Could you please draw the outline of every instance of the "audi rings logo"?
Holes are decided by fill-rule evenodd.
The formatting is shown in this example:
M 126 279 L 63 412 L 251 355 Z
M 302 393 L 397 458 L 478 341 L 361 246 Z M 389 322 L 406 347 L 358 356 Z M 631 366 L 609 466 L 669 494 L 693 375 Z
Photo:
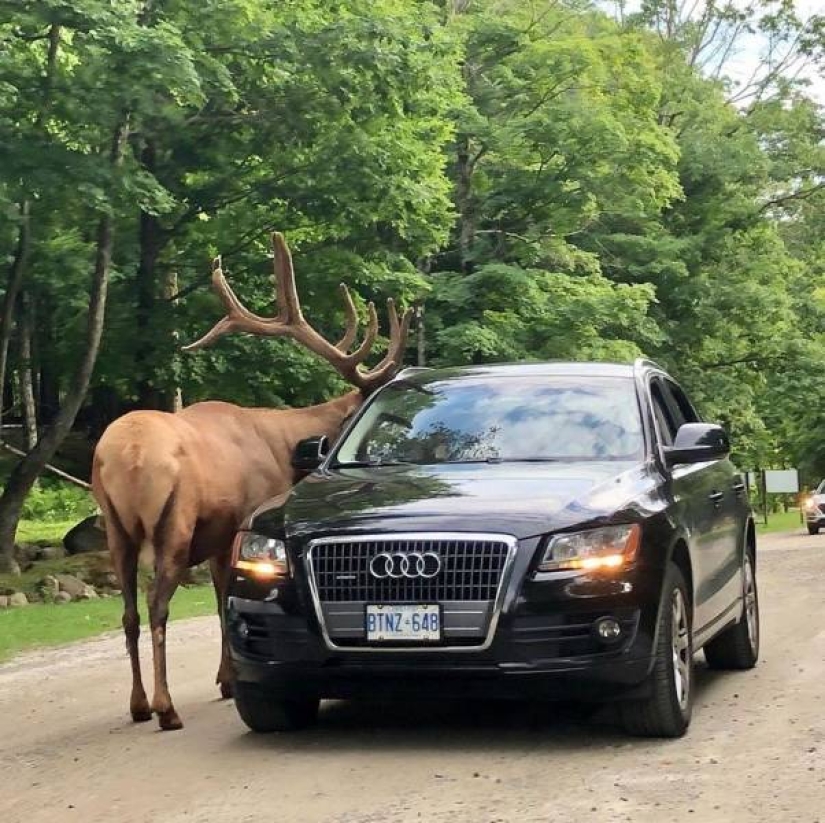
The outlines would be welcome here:
M 371 575 L 378 579 L 413 579 L 417 578 L 432 579 L 441 571 L 441 558 L 436 552 L 383 552 L 376 555 L 371 559 L 369 567 Z

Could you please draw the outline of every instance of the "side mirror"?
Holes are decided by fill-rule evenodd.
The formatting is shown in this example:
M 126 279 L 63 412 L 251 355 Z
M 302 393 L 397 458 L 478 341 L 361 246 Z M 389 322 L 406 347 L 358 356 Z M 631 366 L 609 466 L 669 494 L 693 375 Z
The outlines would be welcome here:
M 329 451 L 329 442 L 327 436 L 316 436 L 300 440 L 294 450 L 291 462 L 292 467 L 297 470 L 303 472 L 310 472 L 315 470 L 325 459 Z
M 696 463 L 724 458 L 730 453 L 730 445 L 728 435 L 722 427 L 714 424 L 698 423 L 685 423 L 679 428 L 674 444 L 664 449 L 665 458 L 669 466 Z

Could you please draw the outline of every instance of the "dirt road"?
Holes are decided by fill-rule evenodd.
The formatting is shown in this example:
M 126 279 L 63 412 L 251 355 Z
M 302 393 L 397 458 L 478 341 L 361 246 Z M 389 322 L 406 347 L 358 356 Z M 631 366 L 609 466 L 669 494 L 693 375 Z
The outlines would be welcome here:
M 174 624 L 170 632 L 171 681 L 177 706 L 187 724 L 183 732 L 157 733 L 154 724 L 131 725 L 126 716 L 128 665 L 120 636 L 26 658 L 0 667 L 0 819 L 1 823 L 169 821 L 257 821 L 364 823 L 411 821 L 469 823 L 552 821 L 768 821 L 782 823 L 825 820 L 825 536 L 794 535 L 763 539 L 760 565 L 763 617 L 763 661 L 753 673 L 714 675 L 699 664 L 699 691 L 693 726 L 686 739 L 671 743 L 628 739 L 602 716 L 591 717 L 563 708 L 537 710 L 505 705 L 375 707 L 325 703 L 319 728 L 297 736 L 253 736 L 244 730 L 231 703 L 218 701 L 212 683 L 218 658 L 216 620 L 204 619 Z

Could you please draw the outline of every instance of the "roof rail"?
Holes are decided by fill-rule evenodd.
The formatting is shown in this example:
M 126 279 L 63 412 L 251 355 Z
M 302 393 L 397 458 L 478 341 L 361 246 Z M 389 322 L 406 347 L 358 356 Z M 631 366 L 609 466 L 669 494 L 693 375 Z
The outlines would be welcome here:
M 634 372 L 652 368 L 666 373 L 666 370 L 652 359 L 645 357 L 635 358 L 633 365 Z
M 407 366 L 399 371 L 395 376 L 394 380 L 395 379 L 425 371 L 429 371 L 432 370 L 432 367 L 424 366 Z

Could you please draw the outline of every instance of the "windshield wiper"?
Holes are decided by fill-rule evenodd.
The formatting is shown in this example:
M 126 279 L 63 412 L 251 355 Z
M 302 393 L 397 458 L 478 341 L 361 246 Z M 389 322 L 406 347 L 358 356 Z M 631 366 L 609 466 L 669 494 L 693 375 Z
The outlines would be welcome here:
M 492 464 L 515 463 L 553 463 L 560 462 L 558 458 L 546 458 L 542 457 L 532 458 L 515 458 L 490 457 L 474 459 L 441 461 L 442 463 L 455 465 L 472 464 Z
M 416 465 L 407 461 L 381 460 L 355 460 L 351 461 L 339 461 L 331 465 L 332 468 L 368 468 L 390 466 L 401 466 Z

